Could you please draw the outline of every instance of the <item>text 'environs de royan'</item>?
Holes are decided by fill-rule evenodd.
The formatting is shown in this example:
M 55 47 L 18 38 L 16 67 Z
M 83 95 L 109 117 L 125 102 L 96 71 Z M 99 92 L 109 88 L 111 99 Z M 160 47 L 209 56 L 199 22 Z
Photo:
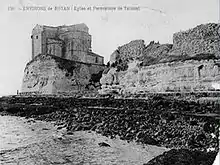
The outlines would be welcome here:
M 80 6 L 68 5 L 66 6 L 23 6 L 21 10 L 26 11 L 78 11 L 76 12 L 85 11 L 123 11 L 121 10 L 128 11 L 139 11 L 140 9 L 140 7 L 138 6 Z

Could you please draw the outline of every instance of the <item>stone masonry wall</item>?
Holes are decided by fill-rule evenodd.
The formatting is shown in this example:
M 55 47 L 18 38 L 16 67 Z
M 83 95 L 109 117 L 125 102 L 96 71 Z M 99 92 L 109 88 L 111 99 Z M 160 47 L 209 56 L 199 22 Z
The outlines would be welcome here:
M 155 43 L 154 41 L 151 41 L 146 47 L 144 50 L 143 54 L 143 58 L 147 57 L 160 58 L 168 55 L 168 53 L 172 48 L 172 44 L 160 44 L 159 42 Z
M 40 54 L 49 54 L 57 56 L 65 59 L 82 62 L 94 63 L 94 60 L 88 61 L 92 58 L 87 58 L 86 56 L 88 55 L 91 50 L 91 41 L 92 39 L 90 34 L 89 33 L 89 28 L 84 24 L 75 24 L 77 25 L 64 26 L 52 27 L 43 25 L 36 25 L 33 30 L 32 33 L 32 59 Z M 98 65 L 100 60 L 95 60 Z M 102 64 L 104 63 L 101 59 Z M 99 55 L 97 55 L 98 59 Z M 52 41 L 53 43 L 50 42 Z
M 143 56 L 143 54 L 145 47 L 144 40 L 134 40 L 126 44 L 121 46 L 111 54 L 110 59 L 110 64 L 112 65 L 114 63 L 123 63 L 123 65 L 127 65 L 129 62 L 139 58 Z
M 53 55 L 57 55 L 58 57 L 62 57 L 62 46 L 63 42 L 59 40 L 52 39 L 48 39 L 47 44 L 47 54 Z
M 144 40 L 136 40 L 129 42 L 129 43 L 119 47 L 118 50 L 118 51 L 120 55 L 120 57 L 122 60 L 133 59 L 139 56 L 141 56 L 145 47 L 144 42 Z
M 83 90 L 85 90 L 87 85 L 90 84 L 91 74 L 97 74 L 104 69 L 104 65 L 95 65 L 76 62 L 62 59 L 55 56 L 47 55 L 39 55 L 30 62 L 27 65 L 24 72 L 24 76 L 22 84 L 22 92 L 34 92 L 44 94 L 50 94 L 65 93 L 70 94 L 73 92 L 77 92 Z
M 220 57 L 220 24 L 210 23 L 208 24 L 203 24 L 196 27 L 192 29 L 190 29 L 186 31 L 175 33 L 173 36 L 173 48 L 171 52 L 171 54 L 176 55 L 186 55 L 193 56 L 197 54 L 203 53 L 207 53 L 214 54 L 219 57 Z

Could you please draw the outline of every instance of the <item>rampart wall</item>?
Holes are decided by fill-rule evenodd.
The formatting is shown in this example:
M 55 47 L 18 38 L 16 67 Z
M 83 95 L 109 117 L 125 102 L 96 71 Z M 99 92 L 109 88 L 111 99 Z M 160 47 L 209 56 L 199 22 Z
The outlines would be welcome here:
M 220 53 L 219 55 L 220 49 L 220 25 L 218 24 L 210 23 L 208 24 L 203 24 L 196 27 L 192 29 L 190 29 L 186 31 L 175 33 L 173 36 L 173 48 L 171 52 L 171 54 L 178 55 L 186 55 L 193 56 L 197 54 L 204 53 L 209 53 L 214 54 L 219 57 L 220 57 Z

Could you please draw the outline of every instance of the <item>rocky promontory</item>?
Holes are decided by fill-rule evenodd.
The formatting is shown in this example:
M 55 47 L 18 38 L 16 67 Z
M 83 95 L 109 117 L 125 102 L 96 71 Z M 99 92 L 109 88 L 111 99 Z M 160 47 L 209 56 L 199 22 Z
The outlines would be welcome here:
M 22 84 L 22 94 L 29 93 L 29 94 L 33 93 L 38 94 L 71 94 L 78 93 L 81 91 L 92 91 L 94 92 L 100 89 L 100 85 L 99 80 L 105 67 L 105 65 L 96 64 L 92 64 L 69 60 L 65 59 L 52 55 L 41 55 L 41 54 L 37 56 L 26 65 L 24 72 L 24 76 Z

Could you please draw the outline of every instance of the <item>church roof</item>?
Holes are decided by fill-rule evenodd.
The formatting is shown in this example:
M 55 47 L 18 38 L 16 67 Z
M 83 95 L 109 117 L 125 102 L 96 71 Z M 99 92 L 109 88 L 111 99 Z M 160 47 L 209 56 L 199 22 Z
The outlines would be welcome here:
M 88 55 L 95 56 L 99 57 L 104 58 L 104 57 L 93 52 L 92 51 L 88 51 Z

